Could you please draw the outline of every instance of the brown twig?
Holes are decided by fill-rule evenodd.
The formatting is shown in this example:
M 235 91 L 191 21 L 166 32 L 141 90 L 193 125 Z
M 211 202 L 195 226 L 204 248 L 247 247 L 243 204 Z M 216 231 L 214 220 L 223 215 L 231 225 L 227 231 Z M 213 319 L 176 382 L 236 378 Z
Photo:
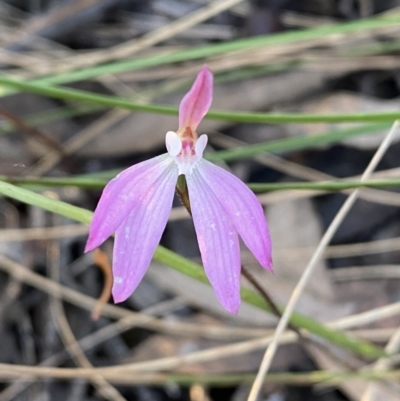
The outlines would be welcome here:
M 28 135 L 28 136 L 33 138 L 40 142 L 47 147 L 61 155 L 65 155 L 62 146 L 55 140 L 47 135 L 36 128 L 32 127 L 27 124 L 19 117 L 12 113 L 7 110 L 0 108 L 0 116 L 2 117 L 11 123 L 23 133 Z
M 93 254 L 94 260 L 95 265 L 99 267 L 103 274 L 104 278 L 104 284 L 102 292 L 92 312 L 91 316 L 93 320 L 98 320 L 101 315 L 101 311 L 104 306 L 110 298 L 113 282 L 113 278 L 111 265 L 107 254 L 99 249 L 96 249 Z
M 78 367 L 87 368 L 93 368 L 93 366 L 79 345 L 67 319 L 61 297 L 55 294 L 52 294 L 50 300 L 51 311 L 58 331 L 66 349 L 67 347 L 72 358 Z M 115 387 L 110 384 L 102 375 L 93 375 L 90 379 L 93 385 L 99 392 L 103 398 L 109 401 L 127 401 Z M 58 282 L 60 278 L 60 254 L 59 243 L 56 241 L 50 241 L 47 248 L 47 255 L 49 271 L 51 278 L 54 282 Z

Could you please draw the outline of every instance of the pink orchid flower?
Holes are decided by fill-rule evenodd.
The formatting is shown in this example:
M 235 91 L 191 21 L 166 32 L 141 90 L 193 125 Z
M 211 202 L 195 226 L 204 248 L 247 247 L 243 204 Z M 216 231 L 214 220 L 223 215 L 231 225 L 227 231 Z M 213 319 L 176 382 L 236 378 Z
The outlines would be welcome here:
M 179 127 L 177 132 L 169 131 L 166 135 L 166 143 L 167 153 L 135 165 L 123 171 L 107 184 L 103 192 L 93 218 L 85 251 L 90 251 L 99 246 L 115 232 L 113 263 L 114 282 L 112 291 L 114 302 L 121 302 L 128 298 L 142 280 L 165 228 L 171 209 L 178 176 L 184 173 L 189 194 L 192 216 L 205 271 L 219 301 L 227 311 L 236 314 L 240 305 L 240 252 L 238 234 L 242 238 L 245 244 L 264 268 L 271 270 L 271 243 L 263 210 L 254 193 L 240 180 L 225 170 L 203 159 L 203 153 L 208 140 L 207 135 L 197 136 L 196 129 L 210 107 L 212 100 L 213 74 L 205 66 L 198 75 L 192 87 L 180 103 L 179 112 Z

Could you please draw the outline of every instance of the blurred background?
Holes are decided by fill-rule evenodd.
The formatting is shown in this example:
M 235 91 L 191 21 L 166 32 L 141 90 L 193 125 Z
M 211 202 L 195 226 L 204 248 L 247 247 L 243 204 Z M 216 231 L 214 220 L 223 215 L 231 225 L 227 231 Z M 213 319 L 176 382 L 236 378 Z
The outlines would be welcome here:
M 400 110 L 400 0 L 382 0 L 0 0 L 0 75 L 43 85 L 53 85 L 131 100 L 139 106 L 162 104 L 176 107 L 204 63 L 215 73 L 214 110 L 318 114 L 373 113 Z M 10 378 L 0 366 L 0 401 L 27 400 L 245 401 L 266 346 L 254 340 L 273 333 L 276 317 L 244 302 L 237 317 L 228 315 L 220 308 L 211 288 L 154 261 L 138 290 L 119 307 L 94 308 L 96 298 L 109 299 L 111 240 L 97 253 L 83 255 L 88 226 L 12 199 L 0 197 L 0 363 L 68 368 L 136 364 L 129 376 L 117 369 L 113 378 L 74 374 L 61 380 L 50 373 L 44 378 Z M 13 89 L 0 85 L 0 179 L 93 211 L 105 183 L 124 168 L 164 152 L 165 132 L 178 129 L 176 116 L 125 109 Z M 400 195 L 397 188 L 363 189 L 357 202 L 333 238 L 296 310 L 321 322 L 337 322 L 335 327 L 384 347 L 400 323 Z M 359 179 L 392 123 L 330 123 L 274 124 L 227 120 L 205 119 L 198 130 L 209 135 L 208 155 L 247 183 L 317 182 L 343 178 Z M 260 401 L 363 401 L 400 400 L 398 358 L 391 362 L 394 375 L 373 385 L 365 381 L 350 381 L 346 372 L 360 372 L 374 362 L 320 340 L 315 343 L 299 342 L 289 336 L 274 358 L 271 377 L 264 384 Z M 262 270 L 243 245 L 242 261 L 276 302 L 284 306 L 323 234 L 349 193 L 291 189 L 259 193 L 273 237 L 274 275 Z M 161 244 L 181 255 L 200 262 L 193 224 L 177 198 Z M 400 178 L 400 144 L 395 140 L 372 177 L 379 179 Z M 228 149 L 245 148 L 260 149 L 249 156 L 218 157 Z M 343 373 L 335 383 L 309 374 L 318 370 Z M 84 175 L 87 181 L 67 183 L 68 179 Z

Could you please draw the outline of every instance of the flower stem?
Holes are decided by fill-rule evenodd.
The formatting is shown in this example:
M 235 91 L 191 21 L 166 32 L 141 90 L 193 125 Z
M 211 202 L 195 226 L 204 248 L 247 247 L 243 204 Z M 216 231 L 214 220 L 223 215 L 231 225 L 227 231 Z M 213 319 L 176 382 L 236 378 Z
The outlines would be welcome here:
M 249 270 L 242 265 L 241 268 L 241 274 L 248 280 L 264 299 L 269 306 L 273 314 L 279 319 L 282 317 L 282 313 L 272 298 L 268 293 L 261 285 L 255 277 L 251 274 Z M 290 323 L 288 327 L 297 334 L 300 340 L 306 340 L 297 327 Z
M 185 176 L 181 174 L 178 178 L 176 187 L 176 191 L 182 203 L 187 210 L 190 215 L 191 216 L 192 216 L 190 203 L 189 194 L 186 181 Z

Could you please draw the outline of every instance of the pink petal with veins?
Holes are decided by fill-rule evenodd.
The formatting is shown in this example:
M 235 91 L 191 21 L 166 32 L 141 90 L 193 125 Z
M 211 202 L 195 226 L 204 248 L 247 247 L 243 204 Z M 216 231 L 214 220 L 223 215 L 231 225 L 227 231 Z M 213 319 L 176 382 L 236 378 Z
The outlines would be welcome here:
M 199 73 L 192 87 L 182 100 L 179 107 L 179 129 L 183 129 L 189 126 L 193 132 L 195 132 L 199 124 L 208 111 L 212 103 L 213 83 L 213 74 L 205 65 Z
M 135 165 L 123 171 L 107 184 L 103 191 L 102 195 L 96 209 L 91 223 L 89 237 L 86 244 L 85 251 L 86 253 L 101 245 L 118 227 L 127 217 L 129 213 L 137 204 L 140 198 L 153 186 L 155 181 L 160 177 L 168 166 L 174 163 L 168 154 L 164 154 Z
M 234 226 L 246 245 L 263 267 L 272 271 L 271 248 L 271 242 L 267 224 L 262 207 L 254 193 L 239 179 L 227 171 L 203 159 L 198 163 L 197 168 L 202 177 L 207 183 L 226 212 L 229 216 Z
M 215 195 L 196 168 L 192 174 L 186 176 L 193 219 L 203 263 L 205 271 L 214 289 L 216 296 L 225 309 L 233 314 L 237 314 L 240 304 L 240 253 L 238 237 L 236 230 L 233 226 L 228 215 Z
M 114 246 L 113 267 L 113 271 L 114 281 L 112 291 L 114 302 L 121 302 L 128 298 L 138 285 L 142 279 L 151 261 L 151 259 L 164 231 L 171 210 L 175 187 L 178 175 L 178 169 L 175 164 L 171 164 L 170 166 L 164 169 L 163 173 L 143 194 L 136 206 L 129 214 L 129 215 L 116 230 Z

